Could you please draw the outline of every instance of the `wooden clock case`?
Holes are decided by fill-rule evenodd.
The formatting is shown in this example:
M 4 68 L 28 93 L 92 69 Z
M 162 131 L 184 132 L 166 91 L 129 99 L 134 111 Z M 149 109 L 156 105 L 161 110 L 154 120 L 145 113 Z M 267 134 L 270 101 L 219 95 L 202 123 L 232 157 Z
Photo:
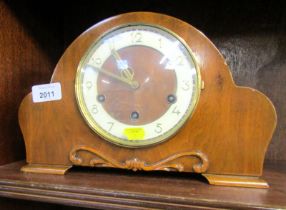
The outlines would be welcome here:
M 68 47 L 55 68 L 51 82 L 60 82 L 62 89 L 62 100 L 40 103 L 33 103 L 31 93 L 24 98 L 19 109 L 19 122 L 24 137 L 28 164 L 20 170 L 27 172 L 58 174 L 63 174 L 74 165 L 98 167 L 110 167 L 145 171 L 160 170 L 201 173 L 212 184 L 219 185 L 253 187 L 264 188 L 268 187 L 267 183 L 261 179 L 265 154 L 276 125 L 276 114 L 274 106 L 268 98 L 260 92 L 251 88 L 236 86 L 226 63 L 222 56 L 210 40 L 199 31 L 187 23 L 169 16 L 147 12 L 135 12 L 116 16 L 95 25 L 83 33 Z M 75 95 L 75 78 L 77 68 L 82 57 L 91 44 L 103 34 L 112 28 L 132 22 L 137 22 L 162 26 L 176 33 L 187 43 L 194 54 L 199 66 L 202 80 L 204 85 L 196 108 L 192 116 L 174 137 L 162 143 L 142 148 L 127 148 L 118 146 L 102 139 L 91 130 L 82 117 L 78 108 Z

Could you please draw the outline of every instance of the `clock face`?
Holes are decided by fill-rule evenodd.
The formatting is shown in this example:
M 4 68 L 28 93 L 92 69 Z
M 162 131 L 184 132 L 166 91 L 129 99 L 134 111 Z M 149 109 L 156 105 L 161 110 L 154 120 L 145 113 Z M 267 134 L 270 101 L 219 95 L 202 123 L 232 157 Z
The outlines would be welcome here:
M 141 147 L 161 142 L 168 139 L 178 131 L 190 117 L 199 98 L 201 83 L 199 71 L 191 51 L 177 35 L 166 29 L 155 26 L 140 24 L 131 24 L 112 29 L 97 40 L 87 51 L 81 60 L 76 77 L 76 96 L 80 111 L 87 124 L 101 137 L 115 144 L 128 147 Z

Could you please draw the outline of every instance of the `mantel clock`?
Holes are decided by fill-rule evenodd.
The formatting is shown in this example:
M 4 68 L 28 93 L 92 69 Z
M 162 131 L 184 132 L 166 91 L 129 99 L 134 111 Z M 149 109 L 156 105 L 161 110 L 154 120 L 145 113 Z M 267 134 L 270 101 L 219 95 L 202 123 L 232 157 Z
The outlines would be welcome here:
M 50 83 L 61 87 L 53 91 L 43 88 L 26 96 L 22 101 L 19 111 L 19 122 L 25 141 L 28 164 L 21 169 L 25 172 L 63 174 L 74 165 L 96 167 L 108 167 L 150 171 L 157 170 L 201 173 L 211 184 L 265 188 L 269 186 L 261 177 L 265 153 L 276 125 L 276 115 L 274 107 L 268 98 L 256 90 L 235 85 L 225 61 L 219 52 L 206 36 L 189 24 L 173 17 L 161 14 L 148 12 L 134 12 L 120 15 L 107 19 L 91 27 L 77 38 L 67 49 L 56 66 Z M 39 102 L 33 98 L 39 92 L 41 97 L 52 99 Z M 57 95 L 54 91 L 60 92 L 61 97 L 52 100 Z

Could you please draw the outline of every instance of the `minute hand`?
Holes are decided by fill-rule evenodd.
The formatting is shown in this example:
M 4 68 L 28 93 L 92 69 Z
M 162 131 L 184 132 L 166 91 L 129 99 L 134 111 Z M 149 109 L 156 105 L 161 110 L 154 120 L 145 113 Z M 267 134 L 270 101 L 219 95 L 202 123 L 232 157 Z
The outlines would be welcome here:
M 125 65 L 124 60 L 122 60 L 119 54 L 116 50 L 112 49 L 111 52 L 111 53 L 115 59 L 117 63 L 117 67 L 119 71 L 120 69 L 121 76 L 124 77 L 129 80 L 133 80 L 134 75 L 134 71 L 129 67 L 127 62 L 127 60 Z
M 123 77 L 117 75 L 110 72 L 105 69 L 101 68 L 99 68 L 91 64 L 88 64 L 88 66 L 89 66 L 97 71 L 106 75 L 112 78 L 113 79 L 120 81 L 130 86 L 135 89 L 138 88 L 139 85 L 138 82 L 133 80 L 131 81 Z

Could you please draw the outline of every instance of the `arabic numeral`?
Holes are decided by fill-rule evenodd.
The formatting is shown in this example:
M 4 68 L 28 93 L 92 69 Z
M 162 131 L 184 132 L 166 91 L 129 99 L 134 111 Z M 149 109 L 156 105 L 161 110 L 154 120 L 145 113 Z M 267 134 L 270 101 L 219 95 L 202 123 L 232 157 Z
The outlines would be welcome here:
M 109 123 L 109 127 L 108 131 L 110 132 L 112 129 L 114 125 L 114 122 L 107 122 L 108 125 Z
M 110 40 L 108 43 L 109 49 L 112 50 L 115 48 L 115 41 L 114 40 Z
M 142 42 L 142 36 L 141 32 L 132 32 L 131 35 L 131 40 L 133 43 L 137 43 Z
M 186 91 L 190 90 L 191 84 L 189 80 L 184 80 L 182 81 L 183 83 L 182 89 L 185 91 Z
M 162 48 L 162 38 L 160 38 L 158 39 L 159 43 L 159 48 Z
M 159 134 L 160 133 L 162 132 L 163 128 L 162 129 L 162 124 L 161 123 L 157 123 L 156 125 L 155 132 Z
M 91 81 L 87 81 L 86 83 L 86 87 L 89 91 L 92 87 L 92 82 Z
M 179 108 L 178 110 L 176 105 L 172 111 L 172 113 L 179 115 L 180 115 L 181 111 L 180 113 Z
M 39 95 L 40 93 L 40 98 L 50 98 L 54 97 L 55 93 L 54 95 L 54 91 L 49 91 L 51 92 L 40 92 Z
M 97 105 L 93 105 L 91 109 L 92 114 L 97 114 L 98 112 L 98 110 Z
M 183 57 L 182 56 L 178 56 L 176 59 L 176 64 L 180 66 L 184 65 L 183 64 Z
M 101 65 L 102 63 L 102 62 L 101 58 L 96 58 L 92 57 L 91 60 L 92 63 L 97 65 Z

